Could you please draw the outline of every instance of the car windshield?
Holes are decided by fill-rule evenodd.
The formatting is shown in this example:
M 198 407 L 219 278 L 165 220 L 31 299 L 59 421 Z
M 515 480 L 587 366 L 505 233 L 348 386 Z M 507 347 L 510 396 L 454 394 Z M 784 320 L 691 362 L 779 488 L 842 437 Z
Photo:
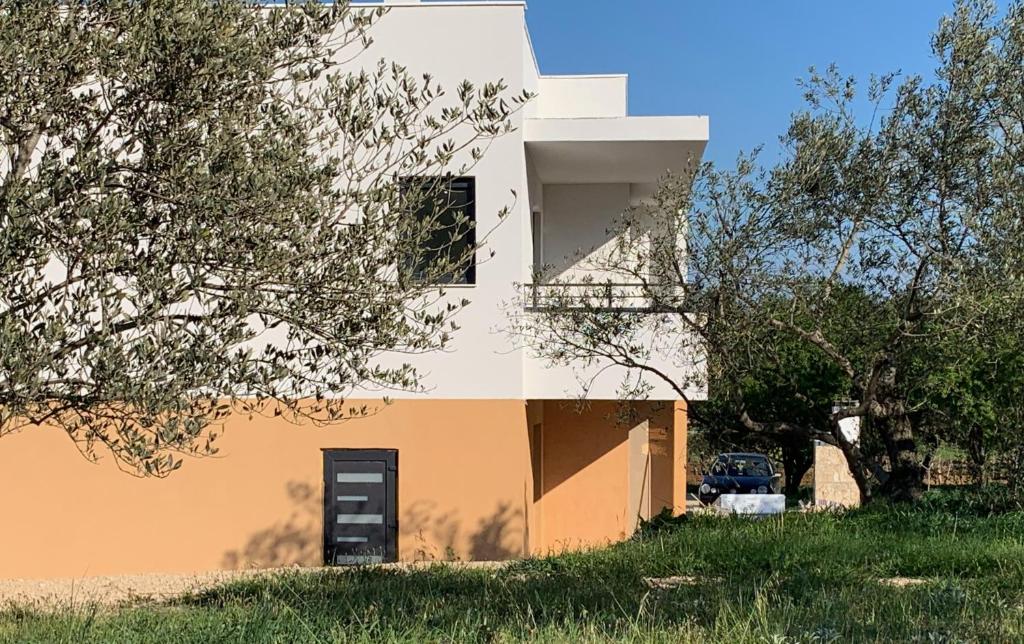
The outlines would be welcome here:
M 770 465 L 766 458 L 757 456 L 733 456 L 721 459 L 716 465 L 715 469 L 717 474 L 725 474 L 729 476 L 748 477 L 764 477 L 771 476 L 771 470 Z

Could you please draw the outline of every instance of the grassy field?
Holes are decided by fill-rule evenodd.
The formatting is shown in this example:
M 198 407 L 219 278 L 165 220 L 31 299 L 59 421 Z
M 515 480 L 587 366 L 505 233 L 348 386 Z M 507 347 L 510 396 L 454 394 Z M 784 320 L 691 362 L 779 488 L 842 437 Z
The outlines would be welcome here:
M 1008 512 L 992 516 L 962 500 L 943 498 L 912 509 L 877 507 L 840 516 L 791 514 L 772 520 L 697 518 L 606 550 L 519 562 L 499 571 L 435 568 L 413 571 L 356 570 L 343 573 L 290 573 L 239 582 L 165 604 L 53 611 L 25 605 L 0 608 L 0 642 L 254 642 L 443 641 L 844 642 L 852 641 L 973 642 L 1024 641 L 1024 512 Z M 671 588 L 652 588 L 648 578 L 680 577 Z

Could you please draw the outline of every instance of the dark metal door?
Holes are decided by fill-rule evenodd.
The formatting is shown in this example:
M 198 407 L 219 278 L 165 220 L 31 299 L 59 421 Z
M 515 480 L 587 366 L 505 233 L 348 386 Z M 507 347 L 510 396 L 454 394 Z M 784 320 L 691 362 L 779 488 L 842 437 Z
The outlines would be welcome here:
M 332 449 L 324 451 L 324 560 L 327 565 L 351 565 L 397 561 L 397 450 L 366 450 Z

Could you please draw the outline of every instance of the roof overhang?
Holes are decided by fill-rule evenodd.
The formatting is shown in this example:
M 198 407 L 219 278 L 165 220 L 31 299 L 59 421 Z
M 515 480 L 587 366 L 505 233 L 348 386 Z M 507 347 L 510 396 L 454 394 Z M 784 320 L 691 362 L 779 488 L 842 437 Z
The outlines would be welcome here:
M 669 172 L 682 172 L 700 161 L 709 136 L 709 119 L 705 116 L 672 116 L 668 117 L 560 118 L 525 119 L 524 128 L 525 145 L 538 176 L 543 183 L 654 183 Z

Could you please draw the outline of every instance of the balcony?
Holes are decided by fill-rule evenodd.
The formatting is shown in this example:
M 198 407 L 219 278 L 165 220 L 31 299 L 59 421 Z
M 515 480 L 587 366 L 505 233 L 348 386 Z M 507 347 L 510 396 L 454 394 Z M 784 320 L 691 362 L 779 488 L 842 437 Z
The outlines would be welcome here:
M 583 311 L 629 313 L 665 313 L 678 312 L 682 294 L 677 285 L 658 285 L 634 283 L 595 282 L 583 283 L 552 282 L 527 284 L 524 288 L 524 309 L 529 312 Z M 653 299 L 652 292 L 657 295 Z
M 652 374 L 665 374 L 686 388 L 689 399 L 706 398 L 706 385 L 700 376 L 705 367 L 701 345 L 681 309 L 683 299 L 658 294 L 652 299 L 652 285 L 609 281 L 582 283 L 558 282 L 523 285 L 523 328 L 532 339 L 524 354 L 524 393 L 529 399 L 563 399 L 584 396 L 593 400 L 614 400 L 619 398 L 624 383 L 645 389 L 648 400 L 676 400 L 680 393 L 665 380 Z M 612 329 L 617 325 L 616 315 L 628 316 L 620 339 L 635 349 L 634 357 L 648 366 L 649 371 L 627 367 L 595 352 L 593 359 L 552 360 L 551 355 L 538 349 L 562 338 L 559 323 L 584 324 L 591 316 L 599 321 L 605 314 Z M 665 286 L 665 293 L 671 293 L 674 287 Z

